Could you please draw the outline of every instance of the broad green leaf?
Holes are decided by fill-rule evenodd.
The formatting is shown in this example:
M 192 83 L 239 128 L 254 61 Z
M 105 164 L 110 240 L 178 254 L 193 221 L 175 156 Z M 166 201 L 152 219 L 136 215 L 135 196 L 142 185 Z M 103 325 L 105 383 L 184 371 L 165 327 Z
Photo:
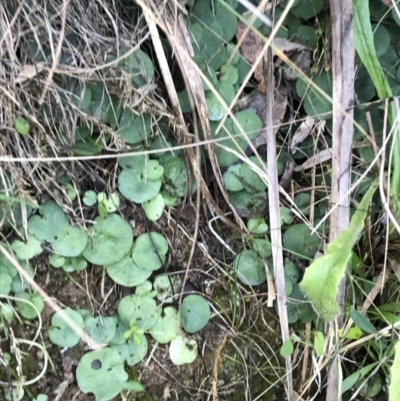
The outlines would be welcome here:
M 272 254 L 272 245 L 269 240 L 264 239 L 260 238 L 254 238 L 252 242 L 252 249 L 258 253 L 262 258 L 269 258 Z
M 87 245 L 88 241 L 88 237 L 85 231 L 77 226 L 68 226 L 60 235 L 60 237 L 51 244 L 54 252 L 59 255 L 66 257 L 76 257 L 81 254 Z
M 91 316 L 85 319 L 85 330 L 90 337 L 98 344 L 109 343 L 113 338 L 115 336 L 117 319 L 113 316 L 109 317 L 101 317 L 103 316 L 95 317 L 91 317 Z
M 368 210 L 368 206 L 378 185 L 377 181 L 375 181 L 363 198 L 354 214 L 348 227 L 338 235 L 339 236 L 328 245 L 326 254 L 316 260 L 307 268 L 303 279 L 300 285 L 301 288 L 310 300 L 318 314 L 326 321 L 331 321 L 340 311 L 336 298 L 339 284 L 345 274 L 347 265 L 350 260 L 352 253 L 352 249 L 358 239 L 358 237 L 364 226 L 364 221 L 367 215 Z
M 191 363 L 196 359 L 198 352 L 198 347 L 196 341 L 183 336 L 179 336 L 172 340 L 169 348 L 169 352 L 170 358 L 173 363 L 178 366 Z
M 108 91 L 106 87 L 102 84 L 89 84 L 88 87 L 91 93 L 91 102 L 88 108 L 88 114 L 90 114 L 94 117 L 99 119 L 104 123 L 108 122 L 110 114 L 111 108 L 111 99 Z
M 148 342 L 146 337 L 144 334 L 140 334 L 138 342 L 132 340 L 129 343 L 117 344 L 110 347 L 117 350 L 122 360 L 126 361 L 129 366 L 134 366 L 141 362 L 146 355 L 148 351 Z
M 234 262 L 234 270 L 237 275 L 239 279 L 243 284 L 250 285 L 259 285 L 266 281 L 266 276 L 265 267 L 263 262 L 258 256 L 256 252 L 252 250 L 245 250 L 236 255 Z
M 307 20 L 317 15 L 323 8 L 325 4 L 324 0 L 301 0 L 296 5 L 292 7 L 291 12 L 295 15 L 302 19 Z
M 330 117 L 325 113 L 330 113 L 332 110 L 332 103 L 328 100 L 318 91 L 306 81 L 300 77 L 296 83 L 296 90 L 299 96 L 304 99 L 304 108 L 307 114 L 316 118 L 325 119 Z M 329 96 L 332 96 L 332 74 L 324 71 L 319 74 L 319 75 L 312 77 L 313 83 Z
M 283 344 L 280 349 L 280 355 L 284 358 L 286 358 L 292 355 L 294 350 L 293 342 L 289 339 L 284 343 Z
M 125 109 L 122 113 L 121 117 L 119 121 L 119 128 L 118 132 L 121 137 L 129 144 L 137 144 L 145 140 L 151 133 L 151 119 L 150 115 L 146 114 L 142 114 L 137 117 L 130 109 Z
M 30 129 L 30 125 L 29 122 L 23 117 L 21 116 L 17 118 L 14 123 L 14 127 L 18 133 L 25 136 L 29 134 Z
M 314 348 L 317 357 L 321 357 L 323 355 L 324 351 L 325 338 L 323 333 L 320 331 L 316 331 L 314 334 Z
M 129 254 L 122 259 L 115 263 L 111 265 L 106 266 L 107 273 L 117 284 L 128 287 L 133 287 L 141 284 L 147 280 L 151 275 L 152 271 L 139 268 L 133 260 Z
M 111 214 L 104 218 L 99 216 L 95 219 L 95 223 L 93 227 L 93 232 L 83 253 L 83 256 L 90 262 L 94 264 L 106 266 L 115 263 L 123 258 L 127 254 L 131 247 L 133 242 L 133 232 L 129 223 L 128 223 L 117 214 Z
M 225 113 L 225 108 L 220 101 L 216 98 L 214 94 L 210 94 L 206 99 L 208 114 L 209 119 L 212 121 L 218 121 L 222 119 Z
M 34 235 L 28 234 L 26 242 L 17 239 L 11 244 L 11 248 L 19 260 L 31 259 L 32 258 L 39 255 L 44 251 L 41 245 L 41 241 L 37 239 Z
M 372 324 L 368 318 L 357 310 L 355 309 L 351 309 L 350 312 L 350 316 L 356 325 L 365 332 L 371 334 L 375 333 L 376 331 L 375 327 Z
M 180 325 L 178 313 L 176 309 L 172 307 L 168 306 L 163 309 L 162 314 L 158 318 L 154 326 L 150 329 L 150 333 L 155 340 L 160 344 L 165 344 L 171 341 L 178 336 Z
M 230 166 L 227 171 L 223 174 L 223 179 L 227 190 L 232 191 L 238 191 L 243 190 L 243 186 L 241 181 L 240 178 L 240 172 L 241 164 L 235 164 L 231 166 Z
M 364 378 L 378 363 L 379 362 L 375 362 L 373 363 L 363 367 L 344 379 L 342 385 L 342 394 L 343 394 L 352 388 L 360 378 Z
M 40 215 L 36 214 L 31 217 L 28 222 L 28 231 L 40 240 L 49 242 L 51 243 L 59 239 L 64 231 L 69 225 L 69 221 L 62 208 L 55 202 L 50 200 L 42 205 L 39 209 Z
M 161 217 L 164 210 L 165 204 L 163 196 L 159 193 L 155 197 L 148 201 L 143 203 L 142 204 L 143 209 L 147 217 L 150 221 L 156 221 Z
M 186 182 L 187 172 L 186 165 L 182 157 L 172 157 L 166 161 L 164 165 L 163 185 L 165 190 L 173 197 L 183 197 L 186 192 Z
M 120 191 L 125 197 L 133 202 L 138 203 L 142 203 L 147 201 L 155 197 L 159 193 L 161 186 L 161 180 L 150 180 L 147 175 L 148 173 L 146 166 L 142 166 L 142 168 L 140 172 L 124 169 L 121 172 L 118 179 L 118 187 Z
M 153 79 L 155 71 L 154 66 L 150 58 L 146 53 L 139 49 L 130 55 L 126 58 L 122 60 L 121 64 L 123 65 L 125 70 L 132 74 L 132 81 L 138 86 L 143 86 L 149 83 Z M 122 55 L 129 51 L 130 49 L 126 47 L 120 48 L 120 54 Z
M 80 390 L 84 393 L 94 393 L 96 401 L 109 401 L 119 394 L 128 380 L 128 375 L 124 370 L 124 363 L 117 350 L 109 348 L 105 348 L 93 351 L 84 355 L 79 362 L 76 372 L 76 379 Z
M 52 317 L 51 322 L 51 326 L 48 332 L 49 338 L 52 343 L 57 345 L 62 348 L 67 347 L 72 347 L 78 344 L 80 340 L 82 333 L 83 332 L 77 333 L 70 327 L 68 323 L 64 321 L 63 316 L 66 316 L 74 322 L 78 327 L 83 328 L 83 319 L 81 315 L 77 312 L 69 308 L 58 311 Z
M 141 268 L 147 270 L 156 270 L 160 268 L 165 261 L 165 256 L 168 251 L 168 243 L 166 239 L 160 234 L 156 232 L 152 232 L 148 233 L 145 233 L 139 236 L 135 242 L 133 248 L 132 258 L 135 263 Z
M 236 113 L 235 117 L 240 126 L 239 128 L 234 122 L 233 125 L 233 132 L 237 135 L 242 135 L 242 129 L 246 133 L 248 138 L 251 140 L 255 139 L 260 134 L 262 127 L 262 122 L 258 114 L 253 111 L 247 110 L 243 110 Z M 244 137 L 243 140 L 247 140 Z
M 204 298 L 199 295 L 192 294 L 187 296 L 186 296 L 182 303 L 180 310 L 181 320 L 182 325 L 186 332 L 190 333 L 190 334 L 198 332 L 206 326 L 210 318 L 211 314 L 210 308 L 208 302 Z
M 177 93 L 180 106 L 182 113 L 188 113 L 192 111 L 192 105 L 187 89 L 185 89 L 182 91 Z
M 7 295 L 9 294 L 11 290 L 12 278 L 8 273 L 4 272 L 0 272 L 0 296 L 3 295 Z
M 266 220 L 262 217 L 258 218 L 250 218 L 247 223 L 247 227 L 250 233 L 257 235 L 262 235 L 267 233 L 268 231 L 268 226 L 265 221 Z
M 306 224 L 303 223 L 299 224 L 295 224 L 289 227 L 284 234 L 283 239 L 283 244 L 287 251 L 289 251 L 299 259 L 309 259 L 313 258 L 315 254 L 318 250 L 321 241 L 317 234 L 311 234 L 311 230 Z
M 43 299 L 40 295 L 36 293 L 31 293 L 23 292 L 16 294 L 16 298 L 19 298 L 15 302 L 17 306 L 19 313 L 26 319 L 35 319 L 38 315 L 37 310 L 40 314 L 44 308 L 44 303 Z
M 118 312 L 120 317 L 123 322 L 129 326 L 131 324 L 132 320 L 136 326 L 145 330 L 149 330 L 156 322 L 159 316 L 159 311 L 155 300 L 147 296 L 129 295 L 122 298 L 118 306 Z

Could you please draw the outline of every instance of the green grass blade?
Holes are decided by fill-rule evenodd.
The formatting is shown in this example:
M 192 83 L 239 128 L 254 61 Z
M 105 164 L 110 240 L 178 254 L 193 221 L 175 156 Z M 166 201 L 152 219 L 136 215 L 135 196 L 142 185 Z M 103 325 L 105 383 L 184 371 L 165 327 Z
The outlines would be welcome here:
M 400 382 L 398 379 L 400 376 L 400 342 L 399 340 L 396 344 L 395 349 L 395 354 L 393 364 L 391 368 L 391 381 L 389 389 L 389 400 L 391 401 L 395 401 L 400 400 Z
M 354 43 L 357 53 L 368 72 L 373 82 L 380 99 L 385 99 L 392 96 L 392 92 L 389 83 L 384 74 L 377 57 L 375 48 L 372 28 L 370 20 L 369 0 L 353 0 L 353 14 L 354 36 Z M 393 196 L 397 199 L 399 195 L 400 175 L 400 143 L 397 135 L 394 135 L 393 171 L 392 184 Z M 393 127 L 396 121 L 396 114 L 393 102 L 389 103 L 389 111 L 388 116 L 390 125 Z

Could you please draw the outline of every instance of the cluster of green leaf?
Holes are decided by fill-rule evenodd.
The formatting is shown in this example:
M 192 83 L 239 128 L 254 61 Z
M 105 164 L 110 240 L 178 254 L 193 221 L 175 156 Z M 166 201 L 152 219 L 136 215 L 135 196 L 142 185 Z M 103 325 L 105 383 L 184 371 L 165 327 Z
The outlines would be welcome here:
M 97 200 L 99 214 L 89 231 L 70 223 L 62 208 L 53 201 L 48 201 L 39 207 L 37 213 L 32 214 L 28 221 L 28 235 L 25 241 L 15 239 L 10 246 L 2 245 L 16 256 L 20 264 L 33 275 L 27 261 L 42 253 L 45 247 L 49 253 L 49 262 L 55 268 L 61 267 L 68 272 L 85 269 L 88 264 L 104 266 L 110 278 L 120 285 L 127 287 L 136 287 L 135 293 L 121 299 L 116 316 L 93 316 L 89 310 L 64 309 L 53 315 L 48 333 L 50 341 L 63 348 L 74 347 L 80 342 L 83 330 L 97 343 L 107 347 L 84 355 L 77 369 L 78 384 L 83 392 L 93 392 L 98 400 L 109 400 L 122 390 L 142 391 L 140 383 L 129 381 L 123 367 L 125 362 L 131 366 L 138 364 L 148 352 L 147 332 L 160 344 L 170 343 L 170 357 L 172 362 L 178 365 L 191 362 L 197 357 L 197 346 L 195 341 L 186 337 L 183 332 L 194 333 L 205 327 L 211 316 L 209 304 L 202 296 L 193 294 L 187 295 L 181 304 L 180 313 L 173 307 L 164 304 L 177 301 L 172 285 L 180 286 L 177 280 L 164 274 L 156 276 L 154 282 L 149 281 L 154 272 L 160 269 L 165 262 L 168 246 L 166 239 L 159 233 L 151 232 L 140 235 L 134 241 L 132 228 L 124 219 L 114 212 L 119 201 L 117 193 L 107 198 L 104 193 L 86 193 L 86 203 L 94 205 Z M 0 295 L 15 294 L 18 313 L 25 319 L 35 319 L 44 309 L 43 299 L 29 288 L 10 262 L 0 253 Z M 13 307 L 3 303 L 1 309 L 2 324 L 11 323 L 14 317 Z M 76 333 L 65 320 L 66 315 L 81 331 Z M 153 167 L 152 171 L 157 170 L 158 162 Z M 133 166 L 123 164 L 127 169 Z M 108 373 L 112 366 L 113 374 Z
M 272 267 L 272 247 L 267 235 L 268 231 L 268 225 L 263 218 L 250 218 L 247 223 L 247 227 L 251 235 L 249 242 L 251 249 L 246 249 L 237 254 L 234 261 L 234 271 L 236 276 L 243 284 L 253 286 L 263 284 L 267 279 L 267 268 L 273 277 L 274 273 Z M 289 259 L 287 257 L 284 262 L 285 280 L 285 291 L 288 298 L 287 307 L 289 323 L 294 323 L 299 320 L 302 322 L 309 322 L 315 319 L 316 315 L 311 305 L 306 299 L 299 286 L 300 272 L 299 267 Z M 320 241 L 317 235 L 311 234 L 311 230 L 305 225 L 299 224 L 286 227 L 284 238 L 284 246 L 288 252 L 295 254 L 300 259 L 308 259 L 309 256 L 314 256 L 320 246 Z M 282 225 L 291 220 L 290 211 L 285 208 L 281 208 L 282 220 Z M 307 255 L 296 252 L 302 245 L 301 240 L 307 245 L 306 249 Z

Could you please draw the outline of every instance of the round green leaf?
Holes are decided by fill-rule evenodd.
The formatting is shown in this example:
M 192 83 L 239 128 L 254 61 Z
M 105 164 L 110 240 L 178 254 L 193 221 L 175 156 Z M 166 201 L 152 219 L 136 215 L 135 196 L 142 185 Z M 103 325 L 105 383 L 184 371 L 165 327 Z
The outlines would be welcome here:
M 250 233 L 257 235 L 262 235 L 267 233 L 268 231 L 268 226 L 265 221 L 266 220 L 262 217 L 258 218 L 250 218 L 247 223 L 247 227 Z
M 43 312 L 44 306 L 44 302 L 42 298 L 39 294 L 35 293 L 30 293 L 23 292 L 16 294 L 16 298 L 19 298 L 15 302 L 17 306 L 19 313 L 26 319 L 35 319 L 38 315 L 32 304 L 35 306 L 39 313 Z M 22 301 L 24 300 L 28 301 L 29 303 Z
M 87 263 L 86 258 L 85 260 L 81 254 L 79 257 L 67 258 L 65 258 L 65 262 L 63 266 L 62 265 L 63 270 L 70 273 L 71 272 L 84 270 L 87 266 Z
M 133 156 L 121 157 L 118 162 L 120 166 L 124 169 L 130 170 L 139 174 L 143 172 L 143 166 L 147 165 L 148 159 L 149 158 L 145 155 L 137 155 Z
M 2 303 L 0 306 L 0 313 L 1 315 L 5 320 L 9 325 L 13 321 L 14 315 L 14 309 L 11 305 L 6 303 Z
M 6 388 L 5 387 L 4 392 L 5 401 L 21 401 L 23 398 L 25 393 L 23 388 Z
M 165 261 L 165 256 L 168 251 L 168 243 L 164 237 L 160 234 L 155 232 L 141 234 L 137 239 L 134 244 L 132 256 L 133 261 L 141 268 L 147 270 L 156 270 L 160 268 Z
M 154 181 L 161 179 L 164 173 L 164 167 L 160 165 L 158 160 L 149 160 L 147 163 L 146 167 L 146 171 L 147 179 Z
M 145 140 L 151 133 L 151 119 L 150 115 L 146 114 L 141 114 L 137 117 L 130 109 L 126 109 L 122 112 L 119 124 L 119 128 L 118 132 L 121 137 L 129 144 L 137 144 Z
M 233 130 L 233 123 L 231 118 L 227 118 L 222 129 L 220 130 L 218 134 L 215 131 L 219 123 L 213 123 L 211 122 L 210 126 L 212 139 L 220 140 L 220 142 L 216 143 L 215 150 L 216 155 L 218 163 L 221 167 L 231 166 L 238 158 L 236 155 L 222 148 L 218 144 L 227 148 L 234 150 L 239 153 L 245 150 L 247 146 L 247 142 L 239 137 L 232 138 L 231 136 L 235 134 Z
M 225 108 L 217 98 L 212 94 L 210 94 L 206 99 L 208 114 L 209 119 L 212 121 L 218 121 L 222 119 L 225 114 Z
M 49 258 L 49 262 L 54 268 L 58 268 L 62 267 L 65 263 L 66 261 L 65 257 L 56 254 L 52 254 Z
M 283 244 L 285 249 L 293 253 L 297 257 L 301 259 L 309 259 L 313 258 L 319 247 L 321 242 L 317 234 L 311 234 L 311 229 L 305 224 L 297 224 L 289 227 L 286 231 L 283 237 Z
M 173 301 L 173 296 L 174 294 L 171 285 L 171 283 L 173 287 L 177 281 L 177 278 L 173 276 L 169 276 L 166 274 L 161 274 L 156 277 L 154 281 L 154 288 L 157 292 L 157 298 L 160 302 L 164 303 L 168 303 Z M 178 280 L 178 283 L 180 283 L 180 280 Z
M 229 66 L 223 66 L 221 69 L 222 74 L 220 79 L 221 83 L 226 82 L 232 85 L 233 86 L 238 80 L 238 69 L 232 65 L 227 65 Z
M 210 307 L 208 303 L 204 298 L 199 295 L 193 294 L 185 297 L 181 305 L 180 312 L 182 325 L 186 332 L 190 333 L 194 333 L 199 331 L 205 327 L 210 319 L 211 315 Z
M 69 257 L 75 257 L 81 254 L 86 247 L 88 242 L 88 236 L 80 227 L 76 226 L 69 226 L 61 233 L 60 238 L 52 243 L 52 248 L 55 253 L 62 256 Z
M 172 340 L 169 347 L 169 352 L 170 358 L 173 363 L 178 366 L 192 363 L 196 359 L 198 352 L 198 347 L 196 341 L 193 339 L 189 339 L 183 336 L 179 336 Z
M 23 117 L 19 117 L 15 120 L 14 125 L 14 126 L 17 132 L 22 135 L 27 135 L 29 134 L 30 126 L 29 122 Z
M 163 196 L 161 194 L 157 194 L 155 197 L 148 201 L 143 203 L 142 206 L 147 217 L 150 221 L 157 221 L 162 215 L 165 205 Z
M 87 109 L 88 114 L 89 114 L 105 123 L 109 121 L 111 109 L 111 99 L 109 93 L 104 85 L 100 84 L 91 84 L 87 86 L 91 92 L 91 101 L 89 106 Z
M 280 350 L 280 355 L 284 358 L 286 358 L 292 355 L 294 351 L 294 348 L 293 343 L 290 338 L 289 340 L 285 341 L 281 347 Z
M 112 340 L 115 335 L 116 331 L 116 317 L 88 317 L 85 321 L 85 330 L 87 333 L 96 343 L 101 344 L 108 343 Z
M 184 160 L 180 157 L 172 157 L 168 159 L 164 166 L 164 171 L 163 182 L 164 188 L 171 196 L 176 197 L 183 197 L 186 192 L 186 174 L 187 176 L 186 166 Z
M 366 68 L 362 66 L 358 71 L 357 76 L 355 82 L 355 91 L 360 102 L 369 102 L 376 94 L 376 90 L 373 82 Z M 361 117 L 365 122 L 365 114 Z
M 97 193 L 91 190 L 87 190 L 89 191 L 86 191 L 83 199 L 83 203 L 87 206 L 89 207 L 95 205 L 97 201 Z
M 332 109 L 332 104 L 315 89 L 305 81 L 303 79 L 299 78 L 296 83 L 296 89 L 300 98 L 304 99 L 304 108 L 307 114 L 316 118 L 327 119 L 331 115 L 325 113 L 331 113 Z M 313 78 L 313 83 L 329 96 L 332 96 L 332 74 L 324 71 Z
M 124 258 L 113 264 L 106 266 L 107 273 L 117 284 L 128 287 L 132 287 L 137 286 L 141 284 L 147 280 L 151 275 L 152 271 L 139 268 L 133 260 L 130 255 L 126 255 Z
M 252 244 L 252 249 L 258 253 L 262 258 L 269 258 L 272 254 L 272 246 L 269 240 L 258 238 L 254 238 Z
M 224 100 L 227 105 L 230 105 L 234 99 L 235 95 L 235 90 L 233 84 L 229 83 L 230 82 L 223 81 L 218 85 L 217 89 L 221 96 Z
M 379 25 L 374 24 L 373 23 L 372 28 L 374 35 L 374 46 L 376 50 L 376 56 L 379 57 L 383 56 L 386 53 L 390 46 L 391 39 L 390 35 L 388 31 L 383 24 L 379 24 Z
M 125 333 L 129 330 L 129 326 L 124 323 L 120 318 L 118 315 L 116 323 L 116 331 L 114 336 L 110 342 L 110 345 L 118 345 L 125 344 L 126 340 Z
M 226 186 L 227 190 L 232 191 L 239 191 L 243 189 L 243 187 L 242 183 L 240 179 L 240 172 L 241 164 L 235 164 L 231 166 L 230 166 L 227 171 L 223 174 L 223 178 L 225 186 Z
M 262 122 L 259 116 L 255 112 L 248 110 L 244 110 L 235 114 L 235 118 L 236 118 L 240 126 L 247 135 L 250 140 L 255 139 L 260 134 L 262 127 Z M 233 122 L 233 132 L 237 135 L 241 135 L 241 131 L 237 125 Z M 247 138 L 243 138 L 244 140 Z
M 179 92 L 177 93 L 182 113 L 188 113 L 192 111 L 192 104 L 191 104 L 187 89 L 185 89 L 181 92 Z
M 4 272 L 0 272 L 0 295 L 7 295 L 9 294 L 11 290 L 12 278 L 8 273 Z
M 281 223 L 284 224 L 290 224 L 292 221 L 293 217 L 292 217 L 290 209 L 286 207 L 280 207 L 280 211 Z
M 143 172 L 139 173 L 132 171 L 124 169 L 120 174 L 118 180 L 118 187 L 120 191 L 125 197 L 133 202 L 138 203 L 142 203 L 147 201 L 155 197 L 159 193 L 161 186 L 161 180 L 152 181 L 148 179 Z
M 238 277 L 241 282 L 247 285 L 257 285 L 261 284 L 266 281 L 266 276 L 265 267 L 263 262 L 258 256 L 256 252 L 252 250 L 246 250 L 241 252 L 235 257 L 234 264 L 234 269 Z
M 285 277 L 288 277 L 293 283 L 297 283 L 300 277 L 300 269 L 291 261 L 287 258 L 286 258 L 284 262 L 284 273 Z
M 292 7 L 291 12 L 296 16 L 305 20 L 311 19 L 311 18 L 315 16 L 320 12 L 321 12 L 325 4 L 324 0 L 302 0 L 298 2 L 296 6 Z
M 248 217 L 256 217 L 264 214 L 267 207 L 267 195 L 265 191 L 256 193 L 245 190 L 233 192 L 228 192 L 230 201 L 235 208 L 241 216 Z
M 144 86 L 152 80 L 154 76 L 154 67 L 152 62 L 150 58 L 146 53 L 141 50 L 137 50 L 122 61 L 123 65 L 128 72 L 132 74 L 132 81 L 138 86 Z M 124 48 L 120 50 L 120 54 L 124 54 L 130 49 Z
M 123 258 L 127 254 L 131 247 L 133 242 L 133 234 L 131 226 L 117 214 L 111 214 L 106 217 L 96 217 L 92 235 L 82 255 L 93 264 L 106 266 L 115 263 Z
M 65 229 L 69 226 L 69 221 L 62 208 L 54 201 L 48 201 L 39 208 L 40 216 L 36 214 L 31 217 L 28 222 L 28 231 L 40 240 L 52 243 L 54 241 L 60 238 Z
M 316 33 L 315 28 L 305 25 L 300 25 L 297 32 L 297 35 L 299 39 L 304 45 L 309 47 L 310 48 L 315 48 L 317 44 L 317 37 Z
M 164 200 L 164 203 L 166 207 L 175 207 L 179 205 L 182 199 L 171 196 L 168 192 L 164 191 L 159 192 L 162 196 Z
M 19 240 L 14 240 L 12 244 L 11 243 L 11 248 L 19 260 L 31 259 L 32 258 L 39 255 L 44 251 L 41 245 L 41 241 L 37 239 L 34 235 L 28 234 L 28 237 L 26 243 Z
M 98 350 L 92 351 L 84 355 L 79 362 L 76 372 L 76 377 L 78 385 L 81 391 L 86 394 L 91 393 L 95 394 L 96 401 L 109 401 L 120 393 L 124 387 L 128 379 L 128 375 L 124 370 L 124 364 L 117 350 L 110 348 L 104 348 Z
M 52 316 L 51 323 L 51 327 L 48 332 L 50 341 L 55 344 L 62 348 L 66 347 L 70 348 L 78 344 L 80 340 L 82 333 L 77 333 L 63 320 L 63 316 L 67 316 L 69 318 L 79 327 L 83 327 L 83 319 L 81 315 L 77 312 L 73 310 L 68 308 L 57 312 Z
M 179 332 L 180 323 L 178 313 L 176 309 L 172 307 L 167 307 L 163 309 L 162 314 L 158 318 L 154 326 L 150 329 L 150 333 L 157 342 L 161 344 L 165 344 L 171 341 L 176 338 Z
M 111 348 L 117 350 L 122 360 L 127 362 L 128 366 L 134 366 L 141 362 L 146 355 L 148 351 L 148 342 L 146 337 L 143 333 L 140 337 L 140 343 L 135 341 L 131 341 L 127 343 L 117 345 L 113 345 Z
M 129 326 L 131 323 L 133 321 L 137 327 L 145 330 L 149 330 L 155 323 L 159 315 L 158 309 L 155 300 L 147 296 L 129 295 L 122 298 L 118 306 L 118 312 L 120 317 L 123 322 Z
M 294 198 L 294 202 L 299 209 L 305 216 L 309 216 L 310 212 L 311 196 L 309 193 L 305 193 L 304 192 L 297 194 Z

